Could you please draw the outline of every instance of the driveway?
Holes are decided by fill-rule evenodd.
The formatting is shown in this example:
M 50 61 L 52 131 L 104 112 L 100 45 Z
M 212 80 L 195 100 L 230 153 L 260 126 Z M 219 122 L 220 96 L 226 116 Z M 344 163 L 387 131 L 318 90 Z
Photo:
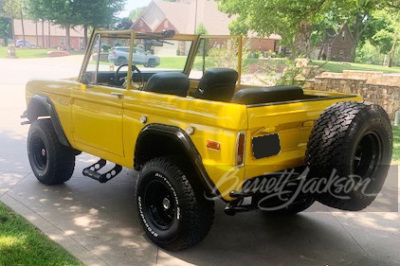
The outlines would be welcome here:
M 24 93 L 24 85 L 30 77 L 62 78 L 75 76 L 78 72 L 83 56 L 72 56 L 63 58 L 16 60 L 0 59 L 0 199 L 31 222 L 87 265 L 175 265 L 179 264 L 222 265 L 250 264 L 255 265 L 400 265 L 400 216 L 398 212 L 362 212 L 358 213 L 336 212 L 316 203 L 309 211 L 292 218 L 267 217 L 255 212 L 229 217 L 223 214 L 223 203 L 217 203 L 216 215 L 214 225 L 207 238 L 198 245 L 186 251 L 174 253 L 165 252 L 148 241 L 141 228 L 137 215 L 135 204 L 135 196 L 136 172 L 127 169 L 118 177 L 103 185 L 81 175 L 82 169 L 97 159 L 87 154 L 78 155 L 76 169 L 71 180 L 64 185 L 48 187 L 37 182 L 30 169 L 26 153 L 26 137 L 29 126 L 20 126 L 20 115 L 25 110 Z M 392 167 L 389 181 L 375 206 L 379 210 L 388 210 L 385 206 L 392 205 L 397 209 L 398 203 L 397 167 Z

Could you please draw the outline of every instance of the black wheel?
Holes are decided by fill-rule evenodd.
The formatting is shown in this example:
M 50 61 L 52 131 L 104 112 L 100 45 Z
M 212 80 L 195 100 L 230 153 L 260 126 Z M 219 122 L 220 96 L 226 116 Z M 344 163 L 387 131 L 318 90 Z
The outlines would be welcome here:
M 28 156 L 32 171 L 39 181 L 44 184 L 49 185 L 61 184 L 69 180 L 73 173 L 75 165 L 75 151 L 68 147 L 63 146 L 59 141 L 50 119 L 43 119 L 33 122 L 29 130 L 27 144 Z
M 147 64 L 146 67 L 148 67 L 153 68 L 157 66 L 156 61 L 155 59 L 149 59 Z
M 124 65 L 128 64 L 128 59 L 127 61 L 125 57 L 118 57 L 116 61 L 115 60 L 115 65 L 118 66 Z
M 364 209 L 371 204 L 381 190 L 387 175 L 391 161 L 392 149 L 392 131 L 390 121 L 385 111 L 379 105 L 369 105 L 353 102 L 344 102 L 336 104 L 325 110 L 316 123 L 312 131 L 307 148 L 306 157 L 310 170 L 310 178 L 324 178 L 326 182 L 334 180 L 338 182 L 323 193 L 316 195 L 318 201 L 328 206 L 344 210 L 356 211 Z
M 161 157 L 147 162 L 139 174 L 139 178 L 137 192 L 137 203 L 140 219 L 144 229 L 149 238 L 156 244 L 162 248 L 173 251 L 181 250 L 192 246 L 199 242 L 206 236 L 210 229 L 213 221 L 214 209 L 214 202 L 206 200 L 203 190 L 199 187 L 195 181 L 190 180 L 176 161 L 170 158 Z

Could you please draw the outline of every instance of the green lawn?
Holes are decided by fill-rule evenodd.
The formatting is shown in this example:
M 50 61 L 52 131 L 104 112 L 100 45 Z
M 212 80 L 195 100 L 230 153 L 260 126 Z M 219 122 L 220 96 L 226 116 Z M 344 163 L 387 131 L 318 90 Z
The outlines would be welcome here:
M 338 62 L 313 60 L 311 63 L 314 65 L 320 66 L 323 69 L 330 72 L 340 73 L 344 70 L 352 70 L 373 71 L 378 71 L 386 73 L 400 73 L 400 67 L 393 67 L 391 68 L 378 65 L 365 64 L 351 63 L 346 63 Z
M 25 59 L 26 58 L 40 58 L 47 57 L 47 52 L 51 51 L 55 51 L 54 50 L 48 49 L 21 49 L 17 48 L 16 51 L 17 57 Z M 1 46 L 0 47 L 0 58 L 4 58 L 7 57 L 7 47 Z
M 393 129 L 393 161 L 400 162 L 400 126 L 394 126 Z
M 83 265 L 61 247 L 52 241 L 21 217 L 8 208 L 2 203 L 0 203 L 0 265 L 36 265 L 40 266 L 51 265 Z

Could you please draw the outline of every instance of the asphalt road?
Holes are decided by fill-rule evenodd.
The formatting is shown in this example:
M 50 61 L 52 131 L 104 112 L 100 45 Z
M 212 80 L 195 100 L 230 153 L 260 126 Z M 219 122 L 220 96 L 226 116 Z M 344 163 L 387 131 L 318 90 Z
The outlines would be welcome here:
M 30 169 L 26 152 L 26 139 L 28 126 L 21 126 L 19 117 L 25 109 L 24 92 L 24 84 L 32 77 L 53 78 L 62 78 L 75 76 L 79 71 L 83 56 L 73 56 L 64 58 L 17 60 L 0 59 L 0 200 L 6 203 L 73 254 L 87 265 L 178 265 L 182 264 L 215 265 L 392 265 L 400 265 L 400 216 L 398 212 L 363 212 L 357 213 L 335 212 L 318 204 L 314 205 L 309 212 L 290 218 L 267 217 L 255 212 L 229 217 L 223 214 L 223 203 L 218 203 L 214 225 L 208 237 L 198 245 L 186 251 L 171 253 L 161 250 L 147 240 L 140 226 L 135 207 L 135 193 L 136 175 L 134 171 L 127 170 L 105 185 L 82 176 L 81 170 L 97 159 L 85 153 L 77 157 L 77 166 L 72 179 L 64 185 L 48 187 L 37 182 Z M 397 167 L 391 167 L 390 180 L 375 205 L 376 210 L 387 210 L 385 206 L 398 206 Z

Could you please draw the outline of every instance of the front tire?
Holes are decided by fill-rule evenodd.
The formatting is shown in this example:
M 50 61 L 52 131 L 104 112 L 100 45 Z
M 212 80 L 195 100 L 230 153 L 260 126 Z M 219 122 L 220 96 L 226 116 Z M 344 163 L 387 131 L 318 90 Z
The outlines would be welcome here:
M 68 147 L 62 145 L 59 141 L 50 119 L 41 119 L 33 122 L 29 130 L 27 144 L 28 157 L 33 173 L 40 182 L 47 185 L 54 185 L 61 184 L 69 180 L 73 173 L 75 165 L 75 151 Z
M 151 240 L 160 247 L 172 251 L 182 250 L 192 246 L 201 241 L 208 233 L 212 225 L 214 213 L 214 202 L 207 200 L 204 196 L 204 191 L 197 186 L 195 181 L 191 181 L 179 165 L 173 159 L 166 157 L 161 157 L 147 162 L 139 174 L 139 178 L 137 192 L 137 203 L 139 215 L 142 225 L 146 233 Z

